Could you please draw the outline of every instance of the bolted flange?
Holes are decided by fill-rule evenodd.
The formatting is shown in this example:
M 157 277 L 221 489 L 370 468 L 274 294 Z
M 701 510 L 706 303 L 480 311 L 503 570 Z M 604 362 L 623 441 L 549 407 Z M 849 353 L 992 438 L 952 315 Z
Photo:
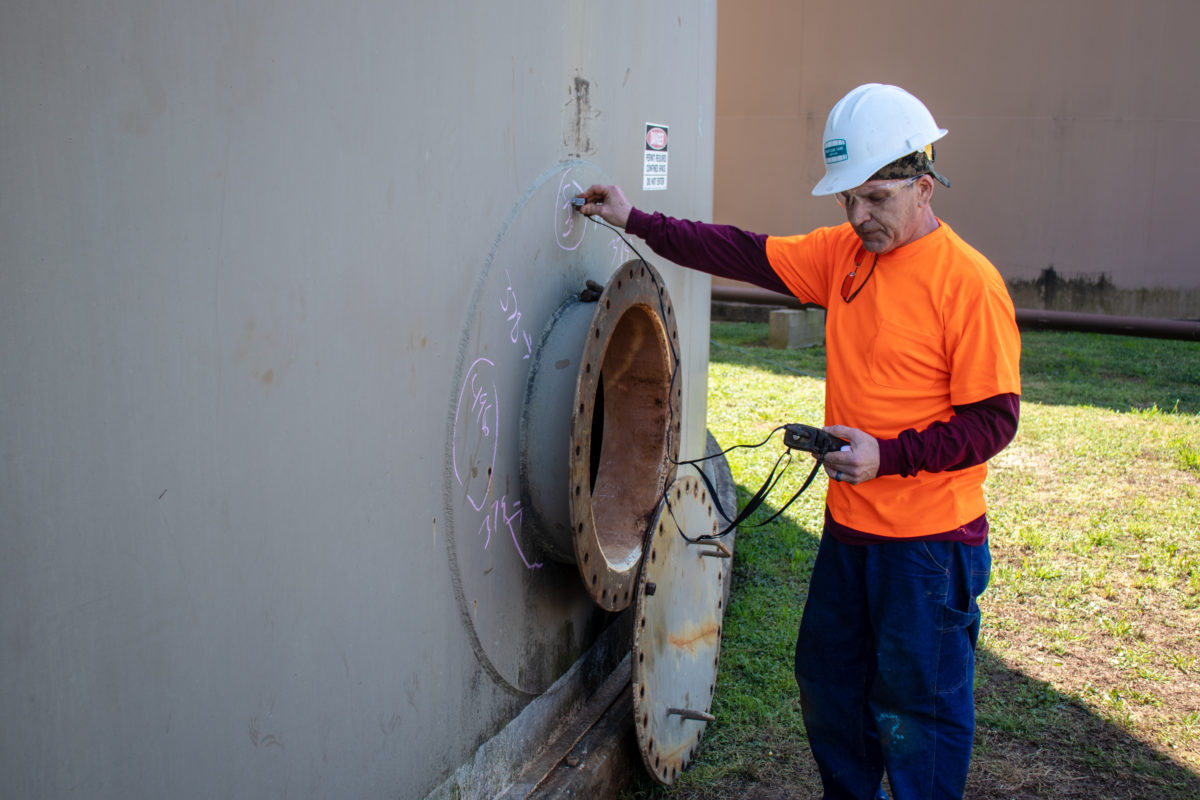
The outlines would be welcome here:
M 632 603 L 644 536 L 664 489 L 673 477 L 681 427 L 682 389 L 677 370 L 678 334 L 672 305 L 661 276 L 647 262 L 629 261 L 616 271 L 593 304 L 572 297 L 560 307 L 539 342 L 522 412 L 522 492 L 530 522 L 528 535 L 551 558 L 576 564 L 588 592 L 599 606 L 615 612 Z
M 704 546 L 691 544 L 686 540 L 714 534 L 719 530 L 711 496 L 699 478 L 687 475 L 671 484 L 654 522 L 641 575 L 641 587 L 636 602 L 632 678 L 635 730 L 642 758 L 648 772 L 661 784 L 672 784 L 695 755 L 708 722 L 714 721 L 711 710 L 717 676 L 724 605 L 724 581 L 730 565 L 722 558 L 709 558 Z

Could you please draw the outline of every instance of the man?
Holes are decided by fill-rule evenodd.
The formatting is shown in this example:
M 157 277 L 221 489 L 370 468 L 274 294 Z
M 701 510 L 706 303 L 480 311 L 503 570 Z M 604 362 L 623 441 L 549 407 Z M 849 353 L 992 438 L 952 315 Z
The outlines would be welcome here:
M 852 90 L 831 110 L 824 133 L 825 175 L 812 194 L 836 196 L 848 223 L 793 237 L 763 236 L 736 228 L 679 220 L 635 210 L 617 187 L 591 186 L 581 209 L 644 239 L 657 253 L 676 263 L 779 291 L 827 308 L 826 430 L 851 442 L 848 448 L 827 455 L 823 466 L 830 477 L 824 527 L 797 642 L 795 668 L 811 748 L 820 771 L 826 800 L 886 798 L 881 785 L 885 770 L 895 799 L 963 797 L 974 730 L 973 673 L 979 622 L 978 596 L 989 582 L 990 566 L 983 487 L 987 461 L 1011 441 L 1018 424 L 1020 341 L 1010 297 L 996 269 L 935 216 L 931 204 L 935 181 L 950 185 L 933 167 L 933 143 L 945 135 L 921 101 L 898 87 L 870 83 Z

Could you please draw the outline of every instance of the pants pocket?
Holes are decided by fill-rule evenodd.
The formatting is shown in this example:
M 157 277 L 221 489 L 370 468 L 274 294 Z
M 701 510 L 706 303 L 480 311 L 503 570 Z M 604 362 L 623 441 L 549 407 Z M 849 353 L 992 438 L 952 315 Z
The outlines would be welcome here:
M 974 652 L 980 620 L 980 613 L 973 599 L 970 604 L 973 610 L 963 611 L 946 606 L 942 608 L 942 620 L 939 626 L 940 640 L 938 671 L 935 691 L 940 694 L 956 692 L 972 679 L 974 670 Z

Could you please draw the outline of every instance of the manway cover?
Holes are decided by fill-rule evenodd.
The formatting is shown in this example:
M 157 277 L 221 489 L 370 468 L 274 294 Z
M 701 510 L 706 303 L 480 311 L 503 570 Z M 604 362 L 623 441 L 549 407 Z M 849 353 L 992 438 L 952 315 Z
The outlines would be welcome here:
M 718 531 L 712 496 L 698 477 L 686 476 L 673 483 L 659 507 L 650 533 L 637 595 L 632 677 L 636 735 L 647 770 L 662 784 L 671 784 L 694 756 L 708 722 L 715 720 L 710 713 L 717 675 L 723 612 L 723 581 L 731 565 L 731 551 L 718 539 L 692 544 L 689 540 Z

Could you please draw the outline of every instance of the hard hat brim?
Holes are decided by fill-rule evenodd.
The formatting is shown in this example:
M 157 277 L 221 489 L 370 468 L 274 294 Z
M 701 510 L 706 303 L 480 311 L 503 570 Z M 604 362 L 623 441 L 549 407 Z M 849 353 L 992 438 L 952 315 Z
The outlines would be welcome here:
M 827 196 L 856 188 L 866 182 L 883 165 L 917 151 L 939 140 L 947 134 L 949 130 L 939 128 L 935 135 L 915 146 L 910 142 L 906 143 L 906 149 L 893 155 L 877 157 L 869 161 L 860 163 L 857 167 L 844 166 L 832 172 L 827 164 L 825 175 L 814 187 L 810 193 L 814 196 Z

